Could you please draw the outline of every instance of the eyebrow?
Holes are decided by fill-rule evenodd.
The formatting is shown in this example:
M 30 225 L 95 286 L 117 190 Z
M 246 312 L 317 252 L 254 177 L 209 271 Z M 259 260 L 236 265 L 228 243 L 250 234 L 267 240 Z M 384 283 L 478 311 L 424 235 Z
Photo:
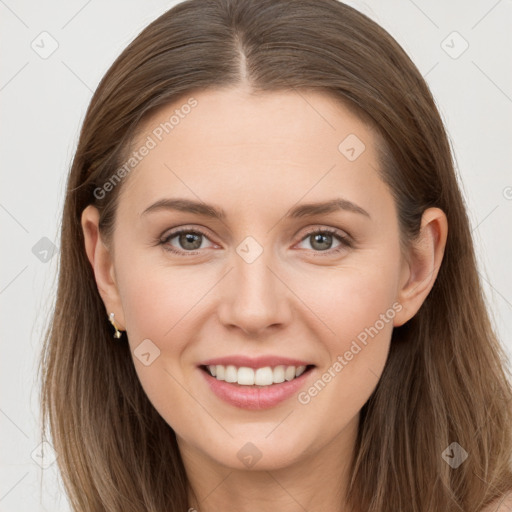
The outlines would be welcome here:
M 227 219 L 226 212 L 221 208 L 201 202 L 182 198 L 169 199 L 168 198 L 158 200 L 143 211 L 141 215 L 142 216 L 152 212 L 164 210 L 172 210 L 185 212 L 209 217 L 221 220 Z M 292 218 L 299 218 L 331 213 L 338 211 L 348 211 L 360 214 L 370 218 L 370 214 L 360 206 L 348 200 L 340 198 L 336 198 L 328 201 L 307 203 L 296 206 L 288 211 L 285 217 Z

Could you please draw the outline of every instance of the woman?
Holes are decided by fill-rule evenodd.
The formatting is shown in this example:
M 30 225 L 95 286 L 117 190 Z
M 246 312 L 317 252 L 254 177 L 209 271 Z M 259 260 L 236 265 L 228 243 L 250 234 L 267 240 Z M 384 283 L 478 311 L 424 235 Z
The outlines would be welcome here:
M 455 175 L 447 136 L 429 89 L 413 63 L 389 34 L 358 11 L 334 0 L 189 0 L 175 6 L 147 27 L 122 53 L 100 83 L 86 115 L 69 178 L 63 217 L 58 299 L 44 349 L 43 424 L 48 422 L 67 492 L 75 511 L 182 511 L 186 510 L 408 512 L 507 510 L 511 501 L 511 392 L 502 351 L 491 327 L 480 287 L 468 220 Z

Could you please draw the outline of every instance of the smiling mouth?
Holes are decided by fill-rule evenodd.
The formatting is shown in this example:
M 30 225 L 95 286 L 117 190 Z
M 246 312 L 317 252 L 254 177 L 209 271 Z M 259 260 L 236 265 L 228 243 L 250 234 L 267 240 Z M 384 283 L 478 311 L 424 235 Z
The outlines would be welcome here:
M 269 366 L 254 369 L 249 367 L 237 367 L 233 365 L 203 365 L 199 367 L 212 377 L 219 381 L 224 381 L 240 387 L 251 387 L 255 388 L 262 387 L 266 387 L 293 380 L 310 371 L 315 365 L 300 366 L 278 365 L 273 367 Z

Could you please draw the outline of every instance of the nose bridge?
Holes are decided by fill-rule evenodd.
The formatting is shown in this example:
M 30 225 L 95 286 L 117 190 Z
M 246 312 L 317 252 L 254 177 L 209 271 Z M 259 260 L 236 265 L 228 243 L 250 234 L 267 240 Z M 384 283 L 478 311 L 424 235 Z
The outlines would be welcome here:
M 245 239 L 237 248 L 233 258 L 234 267 L 226 283 L 227 291 L 221 309 L 222 313 L 221 320 L 226 324 L 236 325 L 247 332 L 257 332 L 272 325 L 285 322 L 286 318 L 285 312 L 287 308 L 285 287 L 276 276 L 272 267 L 276 266 L 273 261 L 271 249 L 265 249 L 253 239 Z

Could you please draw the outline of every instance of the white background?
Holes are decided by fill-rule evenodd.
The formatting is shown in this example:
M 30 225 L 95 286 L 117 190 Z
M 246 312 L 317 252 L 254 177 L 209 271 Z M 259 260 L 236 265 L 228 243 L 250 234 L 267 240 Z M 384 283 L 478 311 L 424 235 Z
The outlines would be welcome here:
M 0 512 L 48 511 L 57 512 L 69 510 L 64 493 L 59 486 L 56 462 L 44 470 L 30 456 L 40 443 L 37 368 L 42 332 L 55 292 L 56 254 L 45 264 L 31 250 L 45 236 L 59 248 L 58 227 L 63 202 L 65 181 L 77 140 L 79 127 L 94 89 L 119 53 L 146 25 L 177 2 L 122 0 L 105 2 L 80 0 L 33 2 L 18 0 L 0 0 L 0 35 L 3 51 L 0 69 L 1 153 L 0 223 L 2 232 L 2 258 L 0 268 L 0 312 L 1 346 L 0 365 Z M 371 2 L 348 2 L 387 29 L 407 51 L 429 84 L 448 129 L 469 210 L 483 282 L 497 330 L 507 351 L 512 353 L 512 276 L 510 270 L 512 247 L 510 223 L 512 216 L 512 39 L 512 0 L 384 0 Z M 51 49 L 51 37 L 59 44 L 55 52 L 44 60 L 30 45 Z M 453 59 L 464 47 L 464 39 L 470 45 L 464 53 Z M 44 30 L 52 36 L 39 36 Z

